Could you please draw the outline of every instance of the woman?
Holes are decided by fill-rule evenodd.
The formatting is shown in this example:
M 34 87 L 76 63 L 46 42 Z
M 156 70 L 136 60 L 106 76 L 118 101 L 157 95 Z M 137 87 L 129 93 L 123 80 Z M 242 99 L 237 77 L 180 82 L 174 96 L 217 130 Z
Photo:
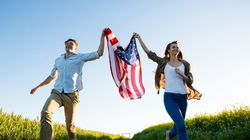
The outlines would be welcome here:
M 159 93 L 160 87 L 165 88 L 164 99 L 164 104 L 167 112 L 170 116 L 174 122 L 174 126 L 170 129 L 172 130 L 166 132 L 166 140 L 170 140 L 172 138 L 177 135 L 179 140 L 188 140 L 188 138 L 186 130 L 185 121 L 184 122 L 187 106 L 187 99 L 200 99 L 201 94 L 192 87 L 193 78 L 190 69 L 190 65 L 187 61 L 183 60 L 183 56 L 181 51 L 178 46 L 178 42 L 174 41 L 168 44 L 165 51 L 165 57 L 161 57 L 157 56 L 154 52 L 148 50 L 148 49 L 142 40 L 139 34 L 134 33 L 134 37 L 138 39 L 142 48 L 149 58 L 158 64 L 155 74 L 155 86 Z

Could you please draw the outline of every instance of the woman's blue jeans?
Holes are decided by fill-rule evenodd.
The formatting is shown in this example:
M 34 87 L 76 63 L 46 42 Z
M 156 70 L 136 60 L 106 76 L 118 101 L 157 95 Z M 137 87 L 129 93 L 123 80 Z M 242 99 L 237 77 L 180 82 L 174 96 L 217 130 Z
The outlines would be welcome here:
M 164 102 L 165 108 L 168 113 L 174 122 L 174 126 L 171 129 L 169 134 L 171 138 L 177 135 L 178 135 L 178 140 L 188 140 L 188 138 L 186 130 L 185 121 L 184 122 L 187 106 L 187 95 L 185 94 L 178 94 L 166 92 L 164 94 Z

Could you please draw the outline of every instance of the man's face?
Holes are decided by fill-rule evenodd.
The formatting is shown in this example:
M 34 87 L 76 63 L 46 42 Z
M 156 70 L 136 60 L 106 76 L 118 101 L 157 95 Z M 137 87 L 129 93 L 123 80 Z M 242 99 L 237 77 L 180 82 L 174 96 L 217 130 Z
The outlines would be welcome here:
M 68 53 L 74 53 L 75 52 L 77 48 L 76 44 L 72 41 L 67 41 L 65 44 L 65 51 Z

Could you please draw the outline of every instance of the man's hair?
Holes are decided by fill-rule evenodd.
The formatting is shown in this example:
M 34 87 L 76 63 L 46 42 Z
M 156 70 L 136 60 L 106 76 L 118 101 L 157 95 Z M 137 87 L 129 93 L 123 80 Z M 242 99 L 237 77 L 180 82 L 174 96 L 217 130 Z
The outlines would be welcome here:
M 78 47 L 78 42 L 74 39 L 70 39 L 72 38 L 69 39 L 64 42 L 65 44 L 69 41 L 73 41 L 76 45 L 77 49 Z

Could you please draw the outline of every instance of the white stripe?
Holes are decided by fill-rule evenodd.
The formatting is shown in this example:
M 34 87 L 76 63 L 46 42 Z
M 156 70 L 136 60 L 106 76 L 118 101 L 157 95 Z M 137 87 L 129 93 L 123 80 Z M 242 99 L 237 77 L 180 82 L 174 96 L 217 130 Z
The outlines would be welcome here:
M 131 75 L 131 70 L 132 66 L 130 65 L 128 65 L 127 68 L 127 73 L 128 83 L 128 87 L 130 90 L 132 94 L 133 98 L 137 98 L 134 96 L 135 92 L 135 91 L 131 81 L 132 81 L 133 77 Z M 134 78 L 136 78 L 135 76 Z
M 144 93 L 144 91 L 142 89 L 140 82 L 140 80 L 136 80 L 140 78 L 140 65 L 139 60 L 135 63 L 137 64 L 135 70 L 135 77 L 132 77 L 131 74 L 131 70 L 132 66 L 128 65 L 127 67 L 127 71 L 126 75 L 127 74 L 126 80 L 128 83 L 128 87 L 126 84 L 120 83 L 122 84 L 122 88 L 124 93 L 123 96 L 124 94 L 124 98 L 129 99 L 130 99 L 130 98 L 126 89 L 126 88 L 130 89 L 130 90 L 132 94 L 131 96 L 135 99 L 139 99 L 138 98 L 137 94 L 140 94 L 141 97 Z M 135 79 L 135 84 L 137 87 L 139 91 L 139 93 L 135 93 L 137 92 L 134 89 L 133 85 L 132 84 L 132 79 Z
M 117 76 L 115 63 L 114 59 L 115 60 L 114 52 L 112 48 L 111 49 L 111 44 L 108 38 L 109 50 L 108 48 L 109 52 L 110 62 L 112 75 L 114 79 L 116 86 L 119 86 L 120 84 L 119 78 Z
M 124 99 L 131 100 L 131 98 L 133 99 L 137 99 L 141 97 L 144 93 L 144 88 L 142 84 L 142 83 L 139 82 L 143 79 L 140 79 L 141 75 L 140 71 L 141 69 L 141 65 L 139 60 L 136 61 L 136 64 L 134 73 L 135 77 L 132 77 L 131 72 L 132 66 L 126 64 L 127 66 L 127 68 L 125 72 L 124 69 L 124 64 L 125 62 L 119 58 L 117 58 L 115 53 L 114 50 L 116 50 L 118 46 L 121 46 L 117 38 L 117 42 L 118 41 L 116 44 L 112 45 L 110 42 L 111 39 L 115 38 L 115 36 L 112 31 L 112 33 L 107 36 L 108 46 L 111 73 L 114 81 L 117 87 L 119 87 L 119 91 L 121 89 L 120 95 L 123 96 Z M 139 92 L 140 93 L 136 93 L 133 85 L 132 84 L 132 79 L 134 79 L 135 83 L 134 83 Z M 128 89 L 131 91 L 131 97 L 129 97 L 127 88 Z M 123 74 L 125 75 L 123 80 L 121 82 L 120 80 L 121 76 L 123 76 Z M 125 82 L 128 82 L 128 86 L 127 87 Z M 118 73 L 121 73 L 121 75 L 118 75 Z M 117 64 L 116 62 L 117 60 Z
M 136 79 L 139 79 L 140 78 L 140 74 L 141 64 L 140 65 L 139 60 L 137 60 L 136 65 L 137 69 L 136 67 L 136 74 L 135 72 L 136 76 L 135 74 Z M 140 82 L 141 78 L 140 80 L 136 80 L 136 85 L 141 95 L 143 95 L 144 92 L 141 86 Z
M 119 41 L 116 44 L 112 45 L 112 47 L 113 49 L 116 50 L 118 46 L 122 46 L 120 45 Z M 116 37 L 112 32 L 111 34 L 108 35 L 108 38 L 110 40 Z M 118 40 L 118 39 L 117 39 Z M 110 41 L 109 42 L 110 42 Z M 111 43 L 110 44 L 111 44 Z

